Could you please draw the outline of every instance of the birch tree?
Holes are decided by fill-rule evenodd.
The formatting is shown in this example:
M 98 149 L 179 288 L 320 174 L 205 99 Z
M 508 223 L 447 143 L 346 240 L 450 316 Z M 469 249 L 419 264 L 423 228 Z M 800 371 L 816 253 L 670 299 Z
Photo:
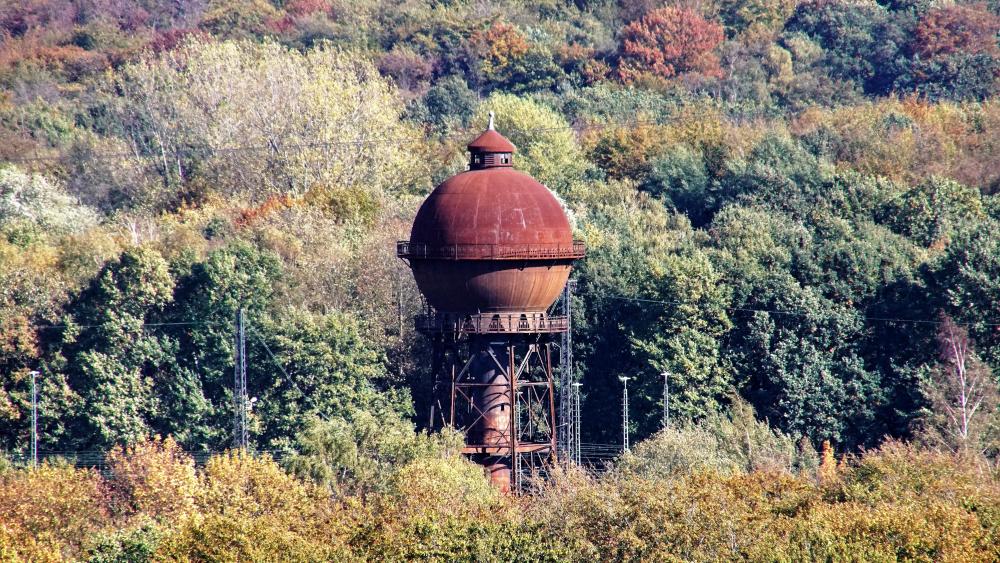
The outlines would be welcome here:
M 944 316 L 937 336 L 939 363 L 930 370 L 924 385 L 924 391 L 930 405 L 929 410 L 924 419 L 924 438 L 934 446 L 960 454 L 971 453 L 986 454 L 997 447 L 997 424 L 998 390 L 989 367 L 977 357 L 965 327 L 957 324 L 948 316 Z

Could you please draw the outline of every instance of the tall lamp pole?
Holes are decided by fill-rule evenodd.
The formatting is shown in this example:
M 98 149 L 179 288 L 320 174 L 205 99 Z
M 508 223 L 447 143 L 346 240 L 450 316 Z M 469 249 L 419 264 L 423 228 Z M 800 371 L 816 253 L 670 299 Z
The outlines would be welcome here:
M 629 442 L 629 413 L 628 396 L 627 381 L 632 378 L 625 376 L 620 376 L 619 379 L 624 383 L 623 390 L 623 452 L 627 453 L 630 451 Z
M 669 414 L 669 402 L 670 398 L 669 381 L 670 371 L 664 371 L 660 374 L 663 376 L 663 409 L 662 424 L 663 428 L 668 428 L 670 423 Z
M 30 372 L 31 378 L 31 451 L 32 467 L 37 469 L 38 461 L 38 452 L 37 448 L 38 434 L 37 430 L 38 412 L 37 405 L 38 401 L 37 392 L 37 381 L 38 371 L 34 370 Z

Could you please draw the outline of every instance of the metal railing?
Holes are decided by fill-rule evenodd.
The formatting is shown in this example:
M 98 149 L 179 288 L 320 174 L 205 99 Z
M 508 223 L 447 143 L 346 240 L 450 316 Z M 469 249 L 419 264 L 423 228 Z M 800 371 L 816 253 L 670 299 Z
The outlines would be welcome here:
M 410 259 L 477 260 L 547 259 L 582 259 L 586 253 L 585 242 L 576 239 L 569 245 L 553 243 L 513 244 L 462 244 L 440 245 L 397 241 L 397 257 Z
M 99 450 L 58 450 L 48 451 L 38 450 L 38 464 L 68 464 L 78 469 L 93 469 L 106 477 L 111 475 L 111 465 L 108 458 L 109 451 Z M 0 465 L 5 462 L 18 469 L 29 469 L 32 464 L 32 458 L 30 453 L 22 452 L 0 452 Z M 185 451 L 184 455 L 189 456 L 194 463 L 196 467 L 202 467 L 213 457 L 224 455 L 232 450 L 221 449 L 217 450 Z M 255 457 L 267 455 L 277 462 L 289 456 L 296 455 L 296 451 L 275 449 L 265 450 L 248 449 L 247 453 Z
M 488 334 L 528 334 L 565 332 L 570 325 L 567 316 L 554 316 L 539 312 L 466 314 L 437 312 L 417 316 L 415 320 L 416 329 L 422 333 Z

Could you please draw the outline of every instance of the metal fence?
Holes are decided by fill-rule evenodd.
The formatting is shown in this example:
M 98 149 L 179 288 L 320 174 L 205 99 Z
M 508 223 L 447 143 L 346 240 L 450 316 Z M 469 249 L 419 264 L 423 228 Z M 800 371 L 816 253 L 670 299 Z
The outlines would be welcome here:
M 93 469 L 108 477 L 111 473 L 107 452 L 97 450 L 81 451 L 38 451 L 38 464 L 68 464 L 80 469 Z M 31 466 L 33 461 L 30 454 L 21 452 L 0 452 L 0 459 L 5 460 L 16 468 L 26 468 Z M 211 457 L 222 455 L 233 450 L 185 451 L 194 461 L 196 467 L 204 466 Z M 268 456 L 276 461 L 280 461 L 295 454 L 286 450 L 251 450 L 247 452 L 254 456 Z
M 415 243 L 408 241 L 397 241 L 397 256 L 409 259 L 480 260 L 541 259 L 582 259 L 586 253 L 585 242 L 576 240 L 569 245 L 564 245 L 549 243 L 515 244 L 435 244 Z
M 557 333 L 564 332 L 568 329 L 569 323 L 567 316 L 553 315 L 537 312 L 511 313 L 460 314 L 436 312 L 430 314 L 418 315 L 415 320 L 415 326 L 418 331 L 425 333 L 486 334 L 516 334 Z

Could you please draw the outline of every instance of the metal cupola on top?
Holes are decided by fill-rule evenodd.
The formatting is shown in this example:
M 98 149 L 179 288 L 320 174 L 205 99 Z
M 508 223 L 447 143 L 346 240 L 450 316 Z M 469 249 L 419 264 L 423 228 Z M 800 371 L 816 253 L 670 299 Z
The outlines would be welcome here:
M 520 488 L 521 478 L 555 459 L 555 418 L 551 344 L 552 335 L 568 331 L 568 318 L 547 313 L 565 287 L 573 262 L 585 255 L 584 243 L 573 240 L 569 221 L 554 194 L 530 176 L 512 168 L 516 147 L 494 129 L 492 113 L 487 130 L 469 144 L 470 169 L 446 180 L 431 192 L 416 214 L 409 241 L 399 241 L 396 254 L 409 262 L 418 286 L 429 306 L 426 314 L 417 317 L 417 328 L 434 341 L 434 396 L 428 417 L 431 427 L 448 425 L 467 431 L 465 453 L 484 466 L 493 483 L 501 489 Z

